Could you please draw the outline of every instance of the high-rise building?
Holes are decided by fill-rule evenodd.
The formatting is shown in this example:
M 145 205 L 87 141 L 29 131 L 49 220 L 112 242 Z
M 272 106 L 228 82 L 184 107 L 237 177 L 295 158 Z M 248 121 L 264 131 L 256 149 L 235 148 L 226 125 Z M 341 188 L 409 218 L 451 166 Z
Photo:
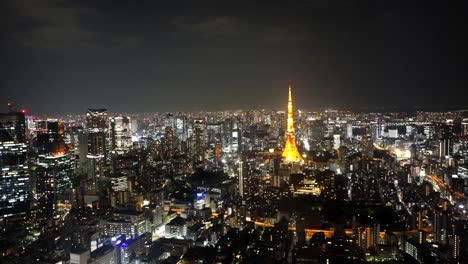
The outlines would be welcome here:
M 175 131 L 176 133 L 178 138 L 185 141 L 187 138 L 187 117 L 182 115 L 180 115 L 176 118 Z
M 437 127 L 437 131 L 439 136 L 439 158 L 443 158 L 452 154 L 453 146 L 453 125 L 449 124 L 442 124 Z
M 30 176 L 28 168 L 27 148 L 24 125 L 24 113 L 9 113 L 7 114 L 0 114 L 0 222 L 6 221 L 9 217 L 20 217 L 25 215 L 28 211 L 30 207 Z
M 103 109 L 88 109 L 86 115 L 86 120 L 87 128 L 89 132 L 107 132 L 108 128 L 108 118 L 109 120 L 107 109 L 101 108 Z
M 194 161 L 197 162 L 204 162 L 205 158 L 205 151 L 206 147 L 205 140 L 205 132 L 203 120 L 195 120 L 194 125 Z
M 459 235 L 455 235 L 451 238 L 452 242 L 452 258 L 456 259 L 460 257 L 462 250 L 462 237 Z
M 222 124 L 218 123 L 209 123 L 211 124 L 207 124 L 207 129 L 206 127 L 207 133 L 206 132 L 207 138 L 207 142 L 208 146 L 213 148 L 215 145 L 221 143 L 222 139 Z
M 38 224 L 42 224 L 49 225 L 54 224 L 50 221 L 55 213 L 56 203 L 71 199 L 72 195 L 71 190 L 71 182 L 73 177 L 74 167 L 74 160 L 72 154 L 64 141 L 64 126 L 63 122 L 53 119 L 49 119 L 45 121 L 38 121 L 38 126 L 37 135 L 33 147 L 35 154 L 31 169 L 33 175 L 36 183 L 34 187 L 36 213 Z
M 350 123 L 349 122 L 346 126 L 346 138 L 351 139 L 353 136 L 353 125 Z
M 305 243 L 306 238 L 306 234 L 305 230 L 306 220 L 304 216 L 299 216 L 297 217 L 296 218 L 296 228 L 297 244 L 303 246 Z
M 436 211 L 434 212 L 433 227 L 433 238 L 434 242 L 442 244 L 446 244 L 449 231 L 448 229 L 449 227 L 449 222 L 450 220 L 449 215 L 447 211 Z
M 102 175 L 103 167 L 107 159 L 108 143 L 108 129 L 109 119 L 108 114 L 106 109 L 88 109 L 86 116 L 86 126 L 88 137 L 88 150 L 87 157 L 89 160 L 89 164 L 88 175 L 90 178 L 99 177 Z
M 110 124 L 111 146 L 111 151 L 115 154 L 120 154 L 118 155 L 124 154 L 130 151 L 132 147 L 131 133 L 132 133 L 131 129 L 131 125 L 130 118 L 122 115 L 117 116 L 110 119 Z
M 337 150 L 341 145 L 341 135 L 337 134 L 334 134 L 333 137 L 333 149 Z
M 174 136 L 173 129 L 170 125 L 165 128 L 164 141 L 162 154 L 165 160 L 171 159 L 174 155 Z
M 78 153 L 77 151 L 78 157 L 78 161 L 77 168 L 78 166 L 77 172 L 82 175 L 88 175 L 89 165 L 89 161 L 87 156 L 88 154 L 88 133 L 83 129 L 81 129 L 78 133 Z
M 462 136 L 468 136 L 468 118 L 464 118 L 462 121 L 461 126 L 462 124 Z
M 323 138 L 324 134 L 324 129 L 325 129 L 323 120 L 317 119 L 310 119 L 309 121 L 308 119 L 309 127 L 308 134 L 309 140 L 314 141 L 319 141 Z
M 231 149 L 233 153 L 237 153 L 241 151 L 242 142 L 242 138 L 240 129 L 238 128 L 236 124 L 235 124 L 231 134 Z
M 247 190 L 249 185 L 249 180 L 250 168 L 249 163 L 244 161 L 240 161 L 238 167 L 238 180 L 239 195 L 243 198 L 248 194 Z
M 296 147 L 294 127 L 293 105 L 292 100 L 291 85 L 289 85 L 288 111 L 287 126 L 286 136 L 286 140 L 283 153 L 282 155 L 285 161 L 288 162 L 302 162 L 304 161 L 302 157 Z
M 373 224 L 366 227 L 363 233 L 365 239 L 364 240 L 366 245 L 366 249 L 373 248 L 373 249 L 377 249 L 377 248 L 380 243 L 380 227 L 379 223 L 373 223 Z
M 17 143 L 26 143 L 26 131 L 25 114 L 22 112 L 10 112 L 8 113 L 0 113 L 0 130 L 2 130 L 9 134 L 13 141 Z
M 426 243 L 426 231 L 422 230 L 418 230 L 418 243 L 420 244 L 422 244 Z
M 275 116 L 275 120 L 276 120 L 275 124 L 278 129 L 279 133 L 279 136 L 283 137 L 286 133 L 287 124 L 286 119 L 286 113 L 283 111 L 278 111 Z

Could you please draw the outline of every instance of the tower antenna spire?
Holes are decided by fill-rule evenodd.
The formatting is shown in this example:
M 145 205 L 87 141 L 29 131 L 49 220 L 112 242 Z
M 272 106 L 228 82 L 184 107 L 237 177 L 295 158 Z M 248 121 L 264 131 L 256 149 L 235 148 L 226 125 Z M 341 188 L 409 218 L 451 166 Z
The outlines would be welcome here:
M 294 121 L 293 107 L 292 96 L 292 88 L 291 81 L 289 81 L 288 92 L 289 92 L 288 97 L 288 105 L 287 124 L 286 141 L 283 153 L 282 155 L 285 160 L 289 162 L 304 162 L 302 157 L 297 149 L 295 142 Z

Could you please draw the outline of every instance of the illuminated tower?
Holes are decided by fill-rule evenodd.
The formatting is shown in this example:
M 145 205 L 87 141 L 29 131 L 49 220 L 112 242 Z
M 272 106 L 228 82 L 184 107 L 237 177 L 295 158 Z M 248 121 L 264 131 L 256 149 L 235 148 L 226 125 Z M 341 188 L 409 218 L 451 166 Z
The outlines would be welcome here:
M 86 115 L 86 123 L 87 135 L 88 153 L 85 154 L 88 160 L 90 166 L 87 170 L 89 179 L 93 179 L 98 178 L 103 175 L 103 168 L 107 160 L 108 138 L 109 119 L 107 109 L 88 109 Z
M 62 203 L 70 199 L 74 165 L 73 162 L 73 155 L 64 140 L 64 123 L 56 119 L 49 119 L 45 120 L 37 120 L 37 126 L 36 135 L 32 147 L 35 152 L 30 154 L 31 161 L 31 174 L 35 182 L 33 189 L 36 216 L 35 221 L 41 228 L 54 225 L 53 217 L 58 211 L 56 205 Z
M 12 112 L 8 113 L 0 113 L 0 226 L 7 221 L 11 220 L 13 221 L 25 219 L 23 218 L 30 210 L 30 202 L 32 198 L 30 191 L 31 178 L 28 166 L 28 149 L 25 131 L 25 115 L 21 112 Z
M 303 159 L 296 147 L 295 140 L 294 124 L 293 115 L 292 98 L 291 89 L 291 85 L 289 85 L 289 89 L 288 110 L 287 123 L 286 140 L 283 153 L 282 155 L 283 157 L 286 162 L 303 162 Z
M 131 135 L 131 122 L 129 117 L 121 115 L 119 115 L 110 119 L 110 138 L 111 136 L 110 142 L 112 153 L 115 154 L 122 155 L 127 153 L 131 150 L 132 146 Z

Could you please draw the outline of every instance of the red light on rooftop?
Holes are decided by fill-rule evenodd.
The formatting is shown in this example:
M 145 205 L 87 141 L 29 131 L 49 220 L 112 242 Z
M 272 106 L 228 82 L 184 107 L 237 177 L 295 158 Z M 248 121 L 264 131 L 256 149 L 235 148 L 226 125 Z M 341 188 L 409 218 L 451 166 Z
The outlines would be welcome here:
M 21 113 L 25 114 L 27 112 L 26 109 L 22 109 L 21 112 Z
M 11 101 L 10 103 L 9 101 L 7 104 L 8 107 L 11 107 L 12 105 Z

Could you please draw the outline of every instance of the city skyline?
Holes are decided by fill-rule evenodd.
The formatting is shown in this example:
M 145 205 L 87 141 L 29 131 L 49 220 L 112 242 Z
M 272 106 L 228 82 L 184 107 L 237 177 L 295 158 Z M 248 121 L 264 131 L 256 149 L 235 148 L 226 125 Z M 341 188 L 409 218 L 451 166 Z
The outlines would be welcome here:
M 468 100 L 466 59 L 468 9 L 463 1 L 288 0 L 175 0 L 171 1 L 59 0 L 0 0 L 1 33 L 0 96 L 0 263 L 115 264 L 205 264 L 408 263 L 468 263 Z
M 106 107 L 118 112 L 184 111 L 238 109 L 282 109 L 282 90 L 287 80 L 291 79 L 296 89 L 296 104 L 301 108 L 314 110 L 327 107 L 344 109 L 411 108 L 416 105 L 424 108 L 465 107 L 466 85 L 465 65 L 461 60 L 466 41 L 461 32 L 465 32 L 465 7 L 455 2 L 445 3 L 393 1 L 387 3 L 371 1 L 294 1 L 286 3 L 278 1 L 261 2 L 243 1 L 220 3 L 216 1 L 160 3 L 145 0 L 139 4 L 125 2 L 111 3 L 77 2 L 60 1 L 5 1 L 2 8 L 9 30 L 4 32 L 1 53 L 7 63 L 0 66 L 4 76 L 0 82 L 2 92 L 1 105 L 11 101 L 36 113 L 80 113 L 91 107 Z
M 77 116 L 51 118 L 13 109 L 0 115 L 0 258 L 7 263 L 122 263 L 257 263 L 265 261 L 276 263 L 344 263 L 386 261 L 406 263 L 412 259 L 424 263 L 432 263 L 437 259 L 463 264 L 467 260 L 468 226 L 468 162 L 468 111 L 381 113 L 356 113 L 345 111 L 294 112 L 292 87 L 291 83 L 284 95 L 285 111 L 194 112 L 125 115 L 112 113 L 103 108 L 92 108 Z

